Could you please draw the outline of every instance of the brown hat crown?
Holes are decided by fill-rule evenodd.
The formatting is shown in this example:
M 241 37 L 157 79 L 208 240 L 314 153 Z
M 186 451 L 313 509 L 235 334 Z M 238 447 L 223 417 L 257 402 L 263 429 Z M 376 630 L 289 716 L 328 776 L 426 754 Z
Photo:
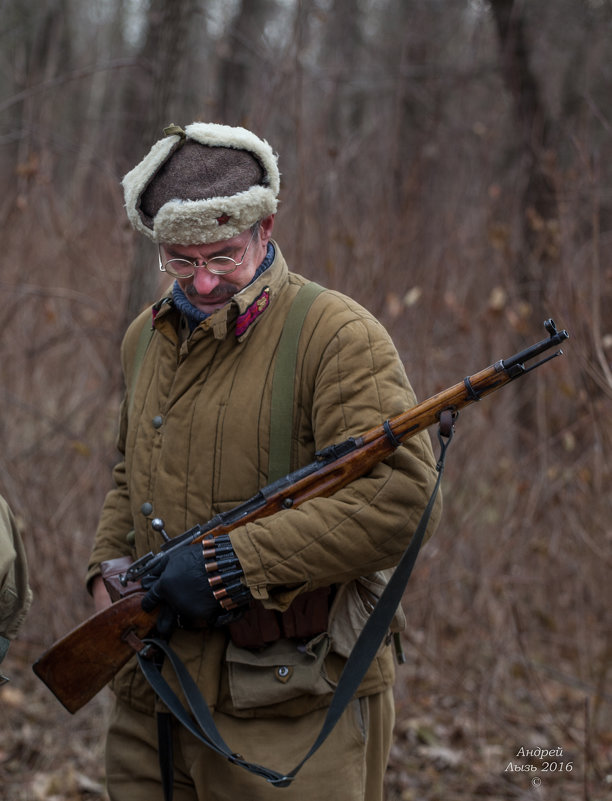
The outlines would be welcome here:
M 157 242 L 189 245 L 228 239 L 245 230 L 260 219 L 276 211 L 280 179 L 275 156 L 267 143 L 245 129 L 213 124 L 195 123 L 183 130 L 173 125 L 170 134 L 155 144 L 149 153 L 123 180 L 128 216 L 134 227 Z

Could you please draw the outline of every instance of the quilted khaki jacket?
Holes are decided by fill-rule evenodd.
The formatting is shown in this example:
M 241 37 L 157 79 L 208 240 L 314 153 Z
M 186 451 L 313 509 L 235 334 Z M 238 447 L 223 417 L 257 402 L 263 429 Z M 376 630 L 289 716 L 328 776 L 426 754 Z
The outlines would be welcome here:
M 25 551 L 19 530 L 11 510 L 4 498 L 0 495 L 0 637 L 10 640 L 15 637 L 27 613 L 32 601 L 32 593 L 29 586 L 27 565 Z
M 118 556 L 160 550 L 160 535 L 149 526 L 152 516 L 161 517 L 171 537 L 249 498 L 267 483 L 271 386 L 277 348 L 289 306 L 305 279 L 289 271 L 276 243 L 274 263 L 256 280 L 187 335 L 179 314 L 168 297 L 156 305 L 155 329 L 133 389 L 131 385 L 136 347 L 143 325 L 151 325 L 151 309 L 139 316 L 128 329 L 121 349 L 127 390 L 122 406 L 118 446 L 122 457 L 114 471 L 115 488 L 106 497 L 91 557 L 88 580 L 99 574 L 99 562 Z M 429 438 L 422 434 L 409 439 L 387 461 L 330 498 L 320 498 L 235 529 L 230 536 L 252 595 L 270 608 L 284 610 L 299 592 L 332 585 L 344 589 L 335 596 L 343 598 L 359 577 L 393 567 L 408 544 L 437 478 Z M 359 434 L 414 405 L 415 398 L 395 348 L 382 325 L 354 301 L 334 291 L 325 291 L 315 299 L 304 322 L 299 343 L 295 386 L 292 446 L 292 470 L 312 461 L 316 450 Z M 345 644 L 335 645 L 334 636 L 324 635 L 298 653 L 294 643 L 283 641 L 255 655 L 229 645 L 226 631 L 176 631 L 171 641 L 211 705 L 237 715 L 299 714 L 329 702 L 331 692 L 344 663 Z M 152 694 L 132 660 L 115 679 L 114 690 L 127 702 L 144 711 L 153 708 Z M 395 680 L 391 648 L 383 646 L 359 689 L 362 695 L 381 691 Z M 290 680 L 280 681 L 277 665 L 291 665 Z M 437 524 L 440 503 L 431 518 L 430 533 Z M 132 552 L 126 536 L 135 531 L 135 547 Z M 345 621 L 347 609 L 338 611 L 338 621 Z

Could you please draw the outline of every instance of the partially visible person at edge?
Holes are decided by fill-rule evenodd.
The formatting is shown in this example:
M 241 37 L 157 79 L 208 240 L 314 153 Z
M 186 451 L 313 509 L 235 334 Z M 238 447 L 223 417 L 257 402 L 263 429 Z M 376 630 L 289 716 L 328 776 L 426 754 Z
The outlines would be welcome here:
M 127 214 L 134 228 L 157 244 L 160 269 L 176 279 L 168 292 L 129 326 L 120 350 L 126 385 L 117 444 L 122 457 L 114 470 L 115 487 L 106 497 L 89 564 L 88 583 L 99 610 L 110 603 L 99 565 L 108 559 L 160 550 L 163 540 L 150 521 L 159 516 L 171 537 L 253 496 L 268 481 L 272 373 L 281 333 L 293 299 L 307 280 L 289 269 L 272 234 L 279 190 L 278 160 L 268 143 L 243 128 L 195 122 L 183 129 L 173 125 L 123 181 Z M 202 547 L 191 546 L 169 559 L 142 602 L 146 610 L 161 607 L 158 625 L 206 698 L 219 731 L 234 752 L 253 762 L 287 772 L 305 755 L 319 731 L 339 675 L 368 611 L 410 540 L 436 481 L 435 462 L 427 433 L 409 438 L 392 456 L 342 490 L 233 529 L 224 546 L 240 578 L 227 592 L 245 615 L 230 625 L 214 625 L 223 611 L 211 590 Z M 360 434 L 415 405 L 415 397 L 393 343 L 381 324 L 349 297 L 326 289 L 313 300 L 301 329 L 294 378 L 291 470 L 312 462 L 317 450 Z M 334 731 L 286 789 L 279 789 L 212 752 L 175 719 L 171 735 L 175 801 L 236 799 L 319 799 L 375 801 L 381 799 L 394 722 L 394 651 L 388 643 L 382 646 Z M 161 706 L 133 658 L 111 683 L 115 696 L 106 745 L 107 786 L 111 801 L 156 801 L 163 798 L 155 717 Z M 144 358 L 136 356 L 143 329 L 154 329 Z M 435 528 L 441 508 L 437 503 L 428 534 Z
M 6 500 L 0 495 L 0 664 L 6 655 L 11 641 L 16 635 L 31 605 L 32 594 L 29 584 L 25 550 L 19 530 L 12 512 Z M 0 673 L 0 686 L 8 679 Z

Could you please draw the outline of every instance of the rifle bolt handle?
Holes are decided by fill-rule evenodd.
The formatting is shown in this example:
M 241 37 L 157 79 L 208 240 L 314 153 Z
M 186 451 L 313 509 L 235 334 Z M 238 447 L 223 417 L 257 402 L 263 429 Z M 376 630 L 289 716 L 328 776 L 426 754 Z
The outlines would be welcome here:
M 169 541 L 169 537 L 164 529 L 164 521 L 160 518 L 154 518 L 151 522 L 151 527 L 156 531 L 160 533 L 165 541 Z

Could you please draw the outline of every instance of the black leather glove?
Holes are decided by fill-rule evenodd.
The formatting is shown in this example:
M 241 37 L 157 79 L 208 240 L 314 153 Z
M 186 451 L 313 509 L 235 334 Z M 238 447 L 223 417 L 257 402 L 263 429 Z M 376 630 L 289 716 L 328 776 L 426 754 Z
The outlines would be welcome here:
M 161 607 L 157 623 L 157 629 L 162 636 L 168 636 L 177 624 L 190 625 L 198 623 L 213 623 L 223 610 L 221 606 L 214 596 L 207 575 L 202 548 L 196 545 L 179 548 L 165 557 L 153 572 L 143 578 L 142 583 L 143 588 L 148 590 L 141 603 L 143 609 L 148 612 L 159 606 Z

